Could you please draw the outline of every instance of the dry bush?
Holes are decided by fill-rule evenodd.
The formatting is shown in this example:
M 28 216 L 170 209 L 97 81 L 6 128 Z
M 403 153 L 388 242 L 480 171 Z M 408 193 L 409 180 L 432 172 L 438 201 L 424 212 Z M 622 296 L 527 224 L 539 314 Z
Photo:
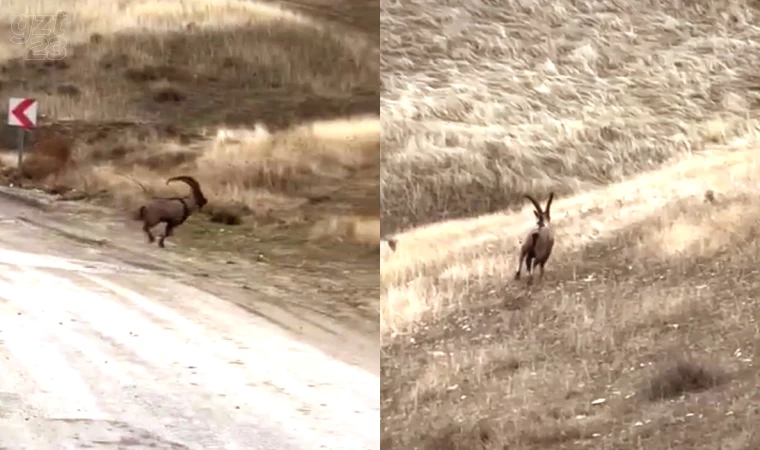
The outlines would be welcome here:
M 69 137 L 57 134 L 40 137 L 25 153 L 21 168 L 21 172 L 23 176 L 37 181 L 46 179 L 50 176 L 57 176 L 70 167 L 72 163 L 73 149 L 73 140 Z
M 465 428 L 461 426 L 450 425 L 441 430 L 437 430 L 426 442 L 423 448 L 426 450 L 493 450 L 504 448 L 499 445 L 499 437 L 489 425 L 487 422 L 480 422 Z
M 725 381 L 724 377 L 718 370 L 707 367 L 695 361 L 682 359 L 672 361 L 650 380 L 645 388 L 645 392 L 649 399 L 654 400 L 670 399 L 691 392 L 698 392 L 712 388 Z
M 187 95 L 177 86 L 166 82 L 160 82 L 151 86 L 153 100 L 159 103 L 170 102 L 180 102 L 186 99 Z
M 519 202 L 524 191 L 544 197 L 551 189 L 565 195 L 655 168 L 675 158 L 704 150 L 706 145 L 728 143 L 757 129 L 758 123 L 751 111 L 758 98 L 754 69 L 760 50 L 753 40 L 758 34 L 751 25 L 757 18 L 757 5 L 741 1 L 691 2 L 593 2 L 527 0 L 504 4 L 489 2 L 463 4 L 455 13 L 431 0 L 399 2 L 381 0 L 382 53 L 381 58 L 383 136 L 382 195 L 383 227 L 390 231 L 444 219 L 469 216 L 500 210 Z
M 62 84 L 56 87 L 57 93 L 65 96 L 72 97 L 77 97 L 81 95 L 81 91 L 76 85 L 70 84 Z
M 229 225 L 239 225 L 243 223 L 243 218 L 251 212 L 249 208 L 242 204 L 234 204 L 230 203 L 224 204 L 219 204 L 211 203 L 204 207 L 203 213 L 206 214 L 211 222 Z

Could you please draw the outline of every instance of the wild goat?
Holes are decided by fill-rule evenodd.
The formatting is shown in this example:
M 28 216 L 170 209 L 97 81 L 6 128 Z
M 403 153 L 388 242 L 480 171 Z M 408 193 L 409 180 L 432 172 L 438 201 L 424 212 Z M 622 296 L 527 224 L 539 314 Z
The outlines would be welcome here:
M 136 218 L 143 221 L 143 230 L 147 235 L 149 243 L 153 243 L 155 238 L 150 229 L 162 222 L 166 224 L 165 233 L 159 238 L 158 247 L 165 248 L 164 240 L 173 234 L 173 229 L 184 223 L 191 214 L 198 210 L 208 203 L 198 183 L 192 176 L 178 176 L 167 179 L 166 184 L 175 181 L 185 182 L 191 189 L 193 195 L 182 197 L 153 197 L 148 204 L 140 207 Z
M 554 236 L 550 221 L 550 208 L 555 193 L 551 192 L 544 211 L 538 202 L 528 194 L 524 196 L 533 203 L 535 209 L 534 213 L 537 220 L 537 226 L 531 229 L 522 242 L 515 280 L 519 280 L 523 261 L 525 261 L 527 271 L 530 276 L 529 284 L 532 283 L 533 275 L 532 271 L 538 265 L 541 269 L 540 277 L 543 278 L 544 272 L 544 267 L 550 256 L 554 245 Z

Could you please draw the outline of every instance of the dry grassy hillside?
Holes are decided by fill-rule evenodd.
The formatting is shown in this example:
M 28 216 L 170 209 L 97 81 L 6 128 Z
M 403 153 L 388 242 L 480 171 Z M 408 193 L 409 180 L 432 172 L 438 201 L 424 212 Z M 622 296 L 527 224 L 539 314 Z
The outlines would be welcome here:
M 585 2 L 525 0 L 509 2 L 482 2 L 444 7 L 438 2 L 417 0 L 409 2 L 381 1 L 382 56 L 381 63 L 383 136 L 382 191 L 383 226 L 389 231 L 423 223 L 499 210 L 514 204 L 524 190 L 543 195 L 553 188 L 564 195 L 656 167 L 673 157 L 700 151 L 708 144 L 725 142 L 753 128 L 760 84 L 755 68 L 760 52 L 754 27 L 757 12 L 752 2 L 728 0 L 685 2 Z
M 337 1 L 330 9 L 309 0 L 282 3 L 235 0 L 173 0 L 158 2 L 134 0 L 113 3 L 73 0 L 65 2 L 6 1 L 0 13 L 0 94 L 4 97 L 33 97 L 39 100 L 40 126 L 31 133 L 31 145 L 23 172 L 29 179 L 24 185 L 44 185 L 57 191 L 76 190 L 79 197 L 101 198 L 130 212 L 147 197 L 137 183 L 121 175 L 128 175 L 158 194 L 173 192 L 162 182 L 169 176 L 185 172 L 198 177 L 211 199 L 210 219 L 232 225 L 240 222 L 302 230 L 314 238 L 332 237 L 376 246 L 379 238 L 378 176 L 379 172 L 379 75 L 377 27 L 364 17 L 372 15 L 368 4 L 336 16 Z M 48 50 L 64 49 L 63 60 L 30 60 L 24 56 L 42 43 L 37 37 L 24 36 L 24 43 L 12 44 L 15 18 L 67 12 L 58 37 L 47 35 Z M 16 155 L 7 152 L 1 160 L 12 176 Z M 6 130 L 3 146 L 13 149 L 15 130 Z
M 751 449 L 760 447 L 760 434 L 756 430 L 758 391 L 760 262 L 758 128 L 753 70 L 760 53 L 754 6 L 738 2 L 543 2 L 482 3 L 446 9 L 420 0 L 402 3 L 381 1 L 383 146 L 381 190 L 383 232 L 398 232 L 395 253 L 384 247 L 381 254 L 382 412 L 383 449 L 428 450 L 603 449 Z M 544 280 L 531 288 L 514 280 L 518 241 L 534 220 L 521 194 L 531 192 L 544 201 L 550 190 L 560 193 L 551 210 L 558 240 Z

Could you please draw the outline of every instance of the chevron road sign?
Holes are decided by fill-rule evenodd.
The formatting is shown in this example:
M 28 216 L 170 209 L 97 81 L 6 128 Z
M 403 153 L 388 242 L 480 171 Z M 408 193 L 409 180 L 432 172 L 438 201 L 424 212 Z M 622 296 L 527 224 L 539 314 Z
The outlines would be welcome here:
M 10 98 L 8 112 L 8 125 L 17 127 L 18 131 L 18 166 L 21 170 L 23 159 L 25 131 L 36 126 L 37 120 L 37 109 L 38 103 L 35 99 L 27 98 Z

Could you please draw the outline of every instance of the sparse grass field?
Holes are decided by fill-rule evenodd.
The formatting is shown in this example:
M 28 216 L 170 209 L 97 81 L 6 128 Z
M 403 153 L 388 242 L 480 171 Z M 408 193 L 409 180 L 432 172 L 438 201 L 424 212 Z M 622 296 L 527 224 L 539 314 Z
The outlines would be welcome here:
M 381 249 L 382 419 L 383 449 L 425 450 L 751 448 L 760 446 L 757 429 L 760 277 L 760 231 L 757 92 L 754 64 L 760 57 L 755 5 L 742 2 L 539 2 L 483 3 L 446 8 L 432 1 L 381 2 L 383 152 L 381 186 L 383 233 L 397 233 L 397 250 Z M 551 211 L 558 238 L 544 281 L 531 288 L 513 280 L 519 239 L 534 219 L 522 194 L 533 193 L 543 202 L 552 189 L 559 194 Z
M 147 196 L 137 181 L 153 194 L 184 193 L 183 186 L 164 186 L 165 178 L 181 173 L 197 176 L 209 198 L 208 219 L 227 225 L 277 224 L 302 228 L 305 224 L 313 228 L 309 236 L 377 246 L 379 238 L 379 70 L 377 24 L 371 29 L 371 2 L 362 2 L 356 18 L 341 10 L 339 1 L 327 7 L 307 1 L 286 3 L 234 0 L 174 0 L 155 2 L 135 0 L 113 3 L 80 0 L 65 2 L 4 1 L 0 17 L 0 92 L 4 97 L 33 97 L 39 100 L 40 126 L 32 132 L 32 142 L 23 172 L 33 182 L 75 197 L 100 198 L 131 213 Z M 67 52 L 60 61 L 24 59 L 41 41 L 27 37 L 23 44 L 12 44 L 13 20 L 20 15 L 36 16 L 68 12 L 59 37 L 50 41 Z M 15 153 L 2 154 L 3 165 L 15 167 Z M 6 130 L 5 148 L 14 148 L 13 130 Z

